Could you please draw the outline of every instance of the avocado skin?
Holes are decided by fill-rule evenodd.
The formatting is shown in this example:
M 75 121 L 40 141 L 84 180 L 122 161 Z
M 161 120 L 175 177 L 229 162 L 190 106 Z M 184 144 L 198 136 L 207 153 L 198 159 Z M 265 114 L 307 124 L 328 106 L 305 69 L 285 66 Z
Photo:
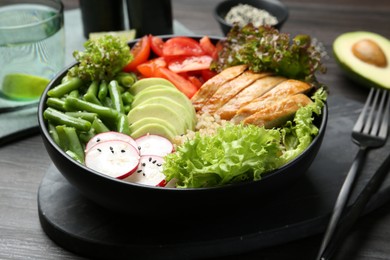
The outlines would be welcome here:
M 336 63 L 340 66 L 347 77 L 362 86 L 366 87 L 370 87 L 390 89 L 390 68 L 389 64 L 390 62 L 390 41 L 382 36 L 374 33 L 362 31 L 357 31 L 355 32 L 347 32 L 337 37 L 333 44 L 333 52 Z M 365 39 L 371 39 L 378 43 L 385 53 L 388 63 L 387 67 L 382 69 L 369 64 L 361 65 L 365 63 L 356 58 L 348 59 L 353 54 L 349 54 L 352 48 L 352 45 L 358 41 Z M 342 42 L 344 42 L 342 46 L 348 46 L 350 49 L 340 48 Z M 350 43 L 346 43 L 346 41 L 350 41 Z M 348 52 L 348 56 L 344 54 Z

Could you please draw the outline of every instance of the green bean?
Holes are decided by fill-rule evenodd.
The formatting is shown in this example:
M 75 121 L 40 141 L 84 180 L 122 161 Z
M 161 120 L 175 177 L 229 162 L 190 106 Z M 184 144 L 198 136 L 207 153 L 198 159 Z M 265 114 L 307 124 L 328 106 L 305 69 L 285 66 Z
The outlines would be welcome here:
M 136 82 L 137 78 L 135 74 L 133 73 L 132 73 L 121 72 L 116 75 L 115 80 L 118 81 L 119 85 L 123 86 L 127 88 L 129 88 Z
M 108 90 L 108 86 L 106 81 L 104 80 L 103 79 L 100 83 L 98 93 L 97 95 L 99 100 L 102 102 L 104 101 L 107 96 Z
M 52 124 L 49 123 L 48 126 L 49 133 L 52 138 L 57 145 L 60 145 L 60 140 L 58 134 L 56 130 L 56 127 Z
M 73 159 L 81 163 L 82 163 L 85 161 L 77 155 L 77 154 L 70 150 L 67 150 L 65 153 L 67 154 Z
M 44 112 L 44 118 L 50 122 L 51 123 L 57 125 L 65 125 L 70 127 L 74 127 L 76 129 L 80 131 L 88 131 L 91 127 L 91 123 L 83 119 L 70 116 L 62 112 L 57 110 L 50 107 L 48 107 Z
M 117 81 L 115 80 L 111 80 L 108 86 L 108 89 L 112 102 L 113 108 L 117 111 L 121 113 L 124 113 L 123 104 L 119 88 L 119 85 Z
M 79 111 L 75 111 L 77 112 L 65 112 L 65 114 L 76 118 L 80 118 L 88 121 L 92 123 L 95 119 L 97 116 L 97 114 L 95 113 Z
M 79 134 L 79 138 L 82 143 L 85 144 L 94 136 L 96 135 L 95 129 L 92 126 L 91 129 L 87 132 L 80 132 Z
M 97 81 L 93 81 L 90 85 L 88 89 L 87 90 L 86 94 L 84 96 L 84 100 L 85 100 L 92 103 L 96 104 L 101 105 L 101 103 L 98 99 L 97 96 L 99 87 L 99 83 Z
M 66 75 L 61 79 L 61 83 L 64 83 L 70 80 L 72 77 L 71 77 L 67 75 Z
M 65 100 L 65 108 L 69 111 L 80 111 L 78 110 L 94 113 L 98 114 L 97 115 L 97 116 L 110 125 L 110 124 L 115 126 L 117 122 L 119 113 L 115 110 L 114 109 L 103 106 L 98 105 L 79 99 L 71 97 L 67 97 Z
M 104 132 L 108 132 L 109 130 L 109 129 L 100 119 L 96 117 L 94 121 L 92 123 L 92 127 L 94 130 L 96 134 Z
M 64 151 L 70 151 L 74 153 L 79 159 L 80 163 L 84 161 L 84 150 L 82 145 L 81 144 L 75 128 L 62 125 L 59 125 L 55 127 L 57 131 L 61 142 L 61 145 Z
M 131 105 L 124 105 L 124 113 L 127 114 L 129 113 L 131 109 Z
M 65 106 L 65 101 L 61 99 L 57 98 L 48 98 L 46 102 L 47 106 L 53 108 L 57 110 L 64 111 L 66 111 Z
M 118 121 L 117 127 L 117 131 L 122 133 L 130 135 L 129 125 L 128 118 L 125 114 L 121 114 Z
M 73 90 L 77 89 L 83 85 L 83 81 L 81 79 L 77 78 L 72 78 L 67 81 L 58 85 L 52 89 L 48 91 L 47 95 L 51 97 L 55 97 L 59 98 L 63 96 L 68 93 L 69 93 Z
M 110 97 L 107 96 L 102 103 L 103 103 L 103 106 L 111 108 L 113 108 L 112 102 Z
M 80 96 L 79 90 L 77 89 L 73 90 L 69 93 L 69 96 L 76 97 L 74 98 L 79 98 Z
M 127 91 L 125 91 L 125 92 L 121 94 L 123 104 L 126 105 L 131 105 L 134 100 L 134 96 L 131 93 Z

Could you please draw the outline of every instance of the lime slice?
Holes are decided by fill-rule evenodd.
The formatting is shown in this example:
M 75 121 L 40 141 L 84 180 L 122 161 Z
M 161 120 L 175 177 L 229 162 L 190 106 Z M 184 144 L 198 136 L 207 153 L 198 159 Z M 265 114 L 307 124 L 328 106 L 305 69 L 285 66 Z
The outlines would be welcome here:
M 136 31 L 133 29 L 129 30 L 123 31 L 102 32 L 94 32 L 89 34 L 89 39 L 93 40 L 103 36 L 106 35 L 111 35 L 116 36 L 120 38 L 124 41 L 127 42 L 132 40 L 135 39 Z
M 39 98 L 48 84 L 50 80 L 49 79 L 27 74 L 17 73 L 13 74 L 9 74 L 4 77 L 2 87 L 2 91 L 4 95 L 10 98 L 15 99 L 35 99 Z

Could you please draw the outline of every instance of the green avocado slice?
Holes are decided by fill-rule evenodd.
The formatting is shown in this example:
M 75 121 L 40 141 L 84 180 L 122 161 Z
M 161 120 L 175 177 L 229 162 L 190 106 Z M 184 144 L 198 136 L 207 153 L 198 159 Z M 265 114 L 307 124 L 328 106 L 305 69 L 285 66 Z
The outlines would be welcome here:
M 141 79 L 134 83 L 130 88 L 130 93 L 134 95 L 136 95 L 141 91 L 145 89 L 156 85 L 160 85 L 164 86 L 168 88 L 176 88 L 171 82 L 165 79 L 161 78 L 143 78 L 145 79 Z
M 175 128 L 178 135 L 185 134 L 188 127 L 186 122 L 181 114 L 172 108 L 162 104 L 156 104 L 152 103 L 150 104 L 140 105 L 132 109 L 128 114 L 128 120 L 130 125 L 141 119 L 148 117 L 155 117 L 159 118 L 168 122 Z

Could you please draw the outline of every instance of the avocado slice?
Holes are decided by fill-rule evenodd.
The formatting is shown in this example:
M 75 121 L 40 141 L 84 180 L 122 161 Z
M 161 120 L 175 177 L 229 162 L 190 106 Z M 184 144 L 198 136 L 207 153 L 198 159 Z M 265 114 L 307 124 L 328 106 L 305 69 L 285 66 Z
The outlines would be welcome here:
M 149 87 L 157 85 L 162 85 L 171 88 L 176 88 L 171 82 L 165 79 L 161 78 L 143 78 L 145 79 L 141 79 L 134 83 L 130 88 L 130 93 L 134 95 L 136 95 L 141 91 Z
M 165 126 L 161 124 L 157 123 L 157 121 L 149 123 L 143 125 L 139 127 L 133 132 L 131 132 L 131 137 L 134 138 L 138 138 L 147 134 L 153 134 L 162 136 L 166 138 L 171 141 L 173 140 L 176 135 L 168 128 Z
M 151 96 L 151 97 L 140 104 L 137 106 L 146 106 L 150 104 L 161 104 L 171 108 L 181 114 L 186 123 L 186 127 L 189 129 L 193 130 L 195 126 L 191 112 L 184 106 L 172 99 L 162 96 Z
M 148 88 L 140 92 L 136 95 L 132 104 L 132 107 L 136 107 L 136 106 L 145 102 L 149 102 L 154 97 L 161 97 L 170 99 L 177 103 L 181 104 L 187 112 L 185 112 L 191 119 L 193 127 L 195 126 L 196 122 L 196 112 L 194 107 L 188 97 L 178 90 L 177 89 L 160 87 L 157 86 L 152 87 Z
M 140 105 L 130 110 L 128 114 L 128 120 L 130 125 L 143 118 L 150 117 L 155 117 L 159 118 L 168 122 L 175 128 L 178 135 L 185 134 L 188 128 L 187 123 L 181 114 L 177 111 L 172 108 L 162 104 L 156 104 L 152 103 L 150 104 Z
M 154 117 L 145 117 L 133 123 L 129 126 L 129 130 L 132 132 L 134 132 L 145 125 L 149 125 L 155 123 L 164 127 L 167 128 L 168 132 L 170 132 L 174 135 L 178 135 L 177 134 L 175 127 L 169 122 L 160 118 Z
M 390 89 L 390 40 L 380 35 L 371 32 L 361 31 L 343 33 L 336 38 L 333 44 L 333 50 L 335 58 L 341 68 L 345 71 L 347 76 L 364 86 L 373 87 L 378 87 Z

